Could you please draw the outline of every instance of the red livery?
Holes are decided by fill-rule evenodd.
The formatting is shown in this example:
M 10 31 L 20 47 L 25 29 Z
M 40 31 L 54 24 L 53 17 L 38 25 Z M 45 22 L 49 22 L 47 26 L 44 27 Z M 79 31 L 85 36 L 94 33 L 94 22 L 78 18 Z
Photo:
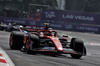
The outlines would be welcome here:
M 55 30 L 52 30 L 48 28 L 48 23 L 45 23 L 46 26 L 43 28 L 39 29 L 39 27 L 37 27 L 34 29 L 30 29 L 24 28 L 24 32 L 23 30 L 23 28 L 21 32 L 19 31 L 13 31 L 10 36 L 10 39 L 9 44 L 11 49 L 23 49 L 25 50 L 27 54 L 39 52 L 50 52 L 56 55 L 57 54 L 64 54 L 62 53 L 66 54 L 70 54 L 72 58 L 77 58 L 77 59 L 81 58 L 81 57 L 86 55 L 86 49 L 82 40 L 78 38 L 70 38 L 66 35 L 62 36 L 59 36 Z M 28 32 L 25 32 L 26 31 Z

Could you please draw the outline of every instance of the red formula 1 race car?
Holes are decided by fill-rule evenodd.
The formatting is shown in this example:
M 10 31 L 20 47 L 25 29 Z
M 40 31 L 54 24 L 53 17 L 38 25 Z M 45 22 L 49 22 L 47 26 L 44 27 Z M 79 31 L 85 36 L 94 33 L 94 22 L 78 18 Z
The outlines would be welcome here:
M 81 58 L 81 57 L 86 55 L 86 49 L 82 40 L 78 38 L 71 38 L 70 43 L 68 37 L 69 36 L 64 36 L 60 37 L 58 36 L 56 31 L 52 30 L 49 30 L 48 27 L 48 23 L 44 24 L 47 26 L 42 29 L 36 30 L 38 29 L 33 29 L 33 31 L 31 30 L 32 31 L 27 31 L 27 33 L 21 32 L 17 32 L 19 31 L 15 32 L 15 31 L 11 33 L 10 38 L 9 44 L 11 49 L 22 49 L 20 48 L 24 47 L 27 54 L 38 52 L 50 52 L 56 54 L 64 54 L 62 53 L 66 54 L 70 54 L 72 58 L 77 58 L 77 59 Z

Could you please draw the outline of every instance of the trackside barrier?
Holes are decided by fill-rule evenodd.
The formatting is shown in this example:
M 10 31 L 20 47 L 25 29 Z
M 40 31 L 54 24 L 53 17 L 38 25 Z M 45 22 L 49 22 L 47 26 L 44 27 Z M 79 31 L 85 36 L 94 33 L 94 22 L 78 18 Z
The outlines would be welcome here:
M 44 20 L 54 21 L 59 22 L 57 21 L 62 22 L 69 23 L 82 24 L 96 25 L 100 25 L 100 14 L 89 13 L 79 12 L 75 12 L 60 10 L 55 10 L 49 9 L 51 10 L 47 9 L 43 9 L 42 11 L 42 15 L 41 19 Z
M 100 26 L 93 26 L 81 24 L 73 24 L 65 23 L 61 22 L 63 23 L 57 22 L 50 22 L 40 21 L 28 20 L 24 19 L 12 18 L 4 17 L 0 17 L 0 21 L 2 22 L 9 23 L 13 23 L 25 25 L 33 25 L 44 26 L 44 23 L 50 23 L 50 25 L 48 25 L 54 29 L 61 30 L 72 31 L 85 32 L 90 32 L 100 34 Z

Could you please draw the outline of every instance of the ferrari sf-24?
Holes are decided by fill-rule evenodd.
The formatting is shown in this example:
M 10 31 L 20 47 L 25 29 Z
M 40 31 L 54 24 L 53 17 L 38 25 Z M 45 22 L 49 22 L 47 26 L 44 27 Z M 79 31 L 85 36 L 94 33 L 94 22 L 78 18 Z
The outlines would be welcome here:
M 40 30 L 39 27 L 36 26 L 33 30 L 33 27 L 32 29 L 28 28 L 20 28 L 20 31 L 15 31 L 11 32 L 10 37 L 9 43 L 10 49 L 17 49 L 22 50 L 20 49 L 24 48 L 26 53 L 29 54 L 39 52 L 50 52 L 56 55 L 57 54 L 70 54 L 72 58 L 80 59 L 81 57 L 86 55 L 86 48 L 83 41 L 81 39 L 77 38 L 70 38 L 70 39 L 69 41 L 69 36 L 67 35 L 59 36 L 55 30 L 52 30 L 48 28 L 48 23 L 45 23 L 46 26 L 41 28 Z

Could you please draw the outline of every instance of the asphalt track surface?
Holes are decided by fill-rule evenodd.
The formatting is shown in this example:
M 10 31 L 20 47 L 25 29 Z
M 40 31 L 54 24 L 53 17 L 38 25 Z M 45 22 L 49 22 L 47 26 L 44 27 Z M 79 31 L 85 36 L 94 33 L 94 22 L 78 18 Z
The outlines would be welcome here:
M 72 36 L 80 38 L 85 42 L 85 45 L 87 49 L 87 56 L 84 56 L 80 59 L 74 59 L 69 56 L 71 55 L 65 54 L 58 56 L 54 57 L 48 54 L 42 53 L 43 54 L 39 53 L 38 53 L 35 55 L 31 54 L 33 55 L 26 54 L 25 52 L 21 52 L 20 50 L 10 50 L 9 46 L 8 42 L 9 44 L 9 38 L 10 34 L 9 32 L 1 31 L 0 32 L 0 45 L 5 51 L 9 56 L 13 62 L 16 66 L 100 66 L 100 35 L 94 34 L 85 33 L 71 32 L 63 31 L 59 31 L 58 30 L 59 34 L 63 35 L 63 34 L 71 36 L 69 37 L 74 37 Z

